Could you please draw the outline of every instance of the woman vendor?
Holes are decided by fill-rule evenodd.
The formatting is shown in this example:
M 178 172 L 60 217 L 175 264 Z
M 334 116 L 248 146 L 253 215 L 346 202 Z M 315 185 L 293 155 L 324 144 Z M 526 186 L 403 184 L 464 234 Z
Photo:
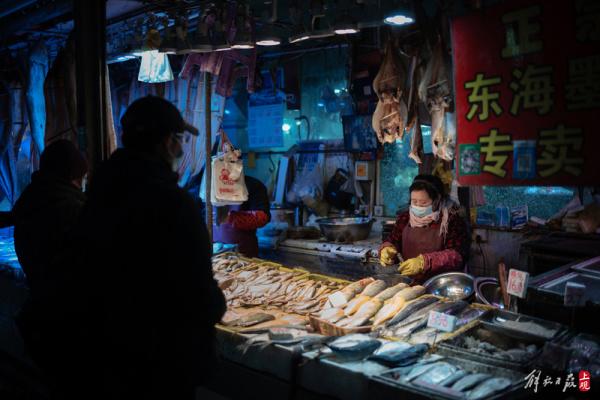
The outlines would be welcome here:
M 470 240 L 465 220 L 459 214 L 459 207 L 446 196 L 442 182 L 438 177 L 431 175 L 417 175 L 410 187 L 410 209 L 399 214 L 392 232 L 380 248 L 380 261 L 383 267 L 396 264 L 399 251 L 402 261 L 397 269 L 401 274 L 413 277 L 416 283 L 421 283 L 435 275 L 445 272 L 462 270 L 467 258 L 470 244 Z

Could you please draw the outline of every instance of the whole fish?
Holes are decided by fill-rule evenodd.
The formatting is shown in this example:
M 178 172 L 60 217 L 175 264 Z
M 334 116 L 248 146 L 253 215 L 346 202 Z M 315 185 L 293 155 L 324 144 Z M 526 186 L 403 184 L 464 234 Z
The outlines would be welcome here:
M 423 153 L 423 145 L 422 132 L 419 120 L 417 117 L 412 133 L 410 140 L 410 151 L 408 157 L 412 159 L 415 163 L 420 164 L 422 163 L 421 156 Z
M 379 309 L 383 306 L 383 302 L 376 298 L 372 298 L 372 299 L 363 304 L 359 309 L 348 321 L 344 326 L 349 328 L 362 326 L 367 324 L 368 320 L 376 314 Z
M 365 287 L 365 289 L 355 298 L 347 304 L 344 311 L 347 317 L 357 312 L 361 305 L 367 302 L 373 297 L 385 289 L 386 283 L 382 280 L 376 280 Z
M 509 387 L 512 383 L 509 379 L 505 378 L 491 378 L 481 383 L 471 391 L 467 393 L 467 399 L 472 400 L 482 399 L 490 396 L 497 393 L 501 392 Z
M 48 51 L 43 40 L 40 40 L 32 47 L 28 56 L 28 68 L 26 96 L 26 101 L 30 126 L 32 142 L 39 158 L 44 149 L 44 140 L 46 120 L 46 109 L 44 91 L 44 82 L 49 69 L 50 60 L 48 55 Z
M 400 337 L 408 332 L 408 330 L 417 324 L 421 322 L 423 318 L 426 318 L 431 310 L 435 310 L 441 303 L 438 301 L 430 304 L 430 305 L 423 307 L 401 321 L 396 323 L 388 328 L 388 331 L 392 332 L 392 336 L 396 336 Z
M 436 340 L 444 333 L 434 328 L 426 328 L 411 336 L 411 343 L 425 343 L 431 345 L 433 345 Z
M 396 285 L 388 288 L 384 290 L 378 294 L 374 297 L 382 301 L 386 301 L 391 298 L 399 292 L 404 289 L 408 288 L 408 285 L 404 283 L 400 283 Z
M 327 345 L 332 351 L 335 356 L 346 361 L 355 360 L 361 360 L 372 354 L 375 350 L 381 346 L 381 342 L 367 335 L 361 334 L 351 334 L 339 338 L 331 342 Z
M 467 372 L 461 369 L 460 369 L 453 374 L 439 383 L 440 386 L 448 387 L 452 385 L 459 380 L 468 374 Z
M 233 320 L 226 324 L 228 326 L 232 326 L 247 327 L 259 324 L 265 322 L 270 321 L 276 319 L 272 314 L 262 313 L 257 313 L 249 315 Z
M 326 308 L 319 314 L 319 318 L 334 323 L 345 317 L 345 315 L 343 309 L 339 308 Z
M 443 313 L 450 315 L 454 315 L 462 310 L 468 306 L 467 302 L 461 300 L 461 301 L 442 303 L 433 309 L 438 312 Z M 407 336 L 410 337 L 414 333 L 422 329 L 427 325 L 428 319 L 426 316 L 419 324 L 410 329 Z
M 436 368 L 444 365 L 448 363 L 442 361 L 418 366 L 411 370 L 406 377 L 403 377 L 404 381 L 409 382 Z
M 429 346 L 420 344 L 412 346 L 403 342 L 390 342 L 378 349 L 369 359 L 390 367 L 401 367 L 413 364 L 424 355 L 429 348 Z
M 439 301 L 436 297 L 421 297 L 423 298 L 418 298 L 411 302 L 406 304 L 406 306 L 399 311 L 390 321 L 386 323 L 386 326 L 391 326 L 396 324 L 402 321 L 409 316 L 414 314 L 416 311 L 428 306 Z
M 418 378 L 414 383 L 430 384 L 437 385 L 444 380 L 451 376 L 458 371 L 458 367 L 449 363 L 445 362 L 440 362 L 436 367 L 428 371 L 425 375 Z
M 367 285 L 368 285 L 375 280 L 372 278 L 365 278 L 358 281 L 352 283 L 347 286 L 341 290 L 336 292 L 329 296 L 330 301 L 334 307 L 340 307 L 346 304 L 353 298 L 364 290 Z
M 466 391 L 472 388 L 491 377 L 489 374 L 481 373 L 477 373 L 471 374 L 465 376 L 461 379 L 454 383 L 451 388 L 454 390 L 461 391 L 461 392 Z
M 421 295 L 425 292 L 425 287 L 417 285 L 412 287 L 407 288 L 400 291 L 392 297 L 389 301 L 380 311 L 375 317 L 374 325 L 378 325 L 386 321 L 391 318 L 399 311 L 405 306 L 406 302 L 412 300 L 417 297 Z

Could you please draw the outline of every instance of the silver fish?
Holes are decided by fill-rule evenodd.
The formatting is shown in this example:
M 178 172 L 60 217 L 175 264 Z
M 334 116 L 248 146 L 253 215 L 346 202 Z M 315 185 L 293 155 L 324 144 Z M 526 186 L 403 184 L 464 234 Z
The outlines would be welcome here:
M 457 381 L 451 388 L 458 391 L 465 391 L 471 389 L 485 380 L 486 380 L 492 377 L 488 374 L 480 373 L 476 373 L 474 374 L 470 374 Z
M 412 315 L 417 311 L 421 309 L 439 301 L 436 297 L 423 297 L 415 300 L 408 304 L 389 321 L 385 326 L 392 326 L 402 321 L 408 317 Z
M 452 385 L 459 380 L 468 374 L 467 372 L 461 369 L 460 369 L 453 374 L 439 383 L 440 386 L 448 387 Z
M 485 398 L 502 391 L 508 388 L 512 383 L 509 379 L 505 378 L 492 378 L 481 383 L 466 395 L 468 400 L 476 400 Z
M 436 368 L 445 364 L 448 364 L 445 362 L 434 362 L 436 363 L 427 364 L 418 366 L 411 370 L 408 374 L 404 379 L 405 381 L 409 382 Z
M 369 359 L 391 367 L 412 365 L 413 364 L 426 353 L 429 348 L 427 345 L 420 344 L 412 346 L 403 342 L 391 342 L 385 344 L 370 356 Z
M 420 383 L 437 385 L 438 384 L 452 375 L 459 369 L 455 366 L 446 362 L 440 362 L 436 367 L 430 370 L 426 374 L 415 381 L 416 384 Z
M 337 357 L 346 360 L 361 360 L 372 354 L 375 350 L 381 346 L 381 342 L 367 335 L 361 334 L 351 334 L 339 338 L 328 344 L 327 345 Z

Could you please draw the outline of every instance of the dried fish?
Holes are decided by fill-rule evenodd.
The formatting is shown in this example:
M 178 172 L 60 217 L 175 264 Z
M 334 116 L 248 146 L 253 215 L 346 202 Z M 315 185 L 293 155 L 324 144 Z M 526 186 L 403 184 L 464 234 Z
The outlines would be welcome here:
M 265 322 L 270 321 L 276 319 L 272 314 L 264 313 L 254 313 L 256 314 L 251 314 L 229 322 L 225 325 L 230 326 L 247 327 L 259 324 Z
M 373 298 L 367 302 L 362 305 L 356 313 L 351 317 L 347 323 L 341 326 L 352 327 L 358 327 L 366 324 L 368 320 L 376 314 L 379 309 L 383 306 L 383 302 L 377 298 Z
M 400 291 L 390 299 L 388 303 L 382 307 L 375 317 L 374 325 L 378 325 L 386 321 L 391 318 L 397 313 L 405 306 L 406 302 L 411 300 L 421 295 L 425 292 L 425 288 L 422 286 L 417 285 L 417 286 L 406 288 Z
M 469 374 L 467 372 L 461 369 L 460 369 L 450 376 L 439 383 L 440 386 L 449 387 L 464 377 Z
M 391 298 L 399 292 L 404 289 L 408 288 L 408 285 L 404 283 L 400 283 L 396 285 L 388 288 L 384 290 L 375 296 L 374 298 L 378 299 L 382 301 L 385 301 Z

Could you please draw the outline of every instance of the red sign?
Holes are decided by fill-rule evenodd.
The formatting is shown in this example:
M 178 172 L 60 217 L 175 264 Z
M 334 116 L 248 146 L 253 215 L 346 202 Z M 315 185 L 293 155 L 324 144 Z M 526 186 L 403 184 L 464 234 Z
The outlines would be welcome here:
M 579 373 L 579 390 L 582 392 L 586 392 L 590 390 L 591 389 L 590 380 L 590 375 L 588 371 L 582 370 Z
M 466 185 L 571 185 L 600 184 L 600 169 L 597 164 L 600 138 L 597 120 L 600 108 L 600 12 L 595 0 L 584 0 L 569 2 L 557 0 L 522 0 L 505 2 L 477 13 L 455 19 L 452 23 L 452 34 L 455 75 L 457 125 L 457 172 L 459 183 Z

